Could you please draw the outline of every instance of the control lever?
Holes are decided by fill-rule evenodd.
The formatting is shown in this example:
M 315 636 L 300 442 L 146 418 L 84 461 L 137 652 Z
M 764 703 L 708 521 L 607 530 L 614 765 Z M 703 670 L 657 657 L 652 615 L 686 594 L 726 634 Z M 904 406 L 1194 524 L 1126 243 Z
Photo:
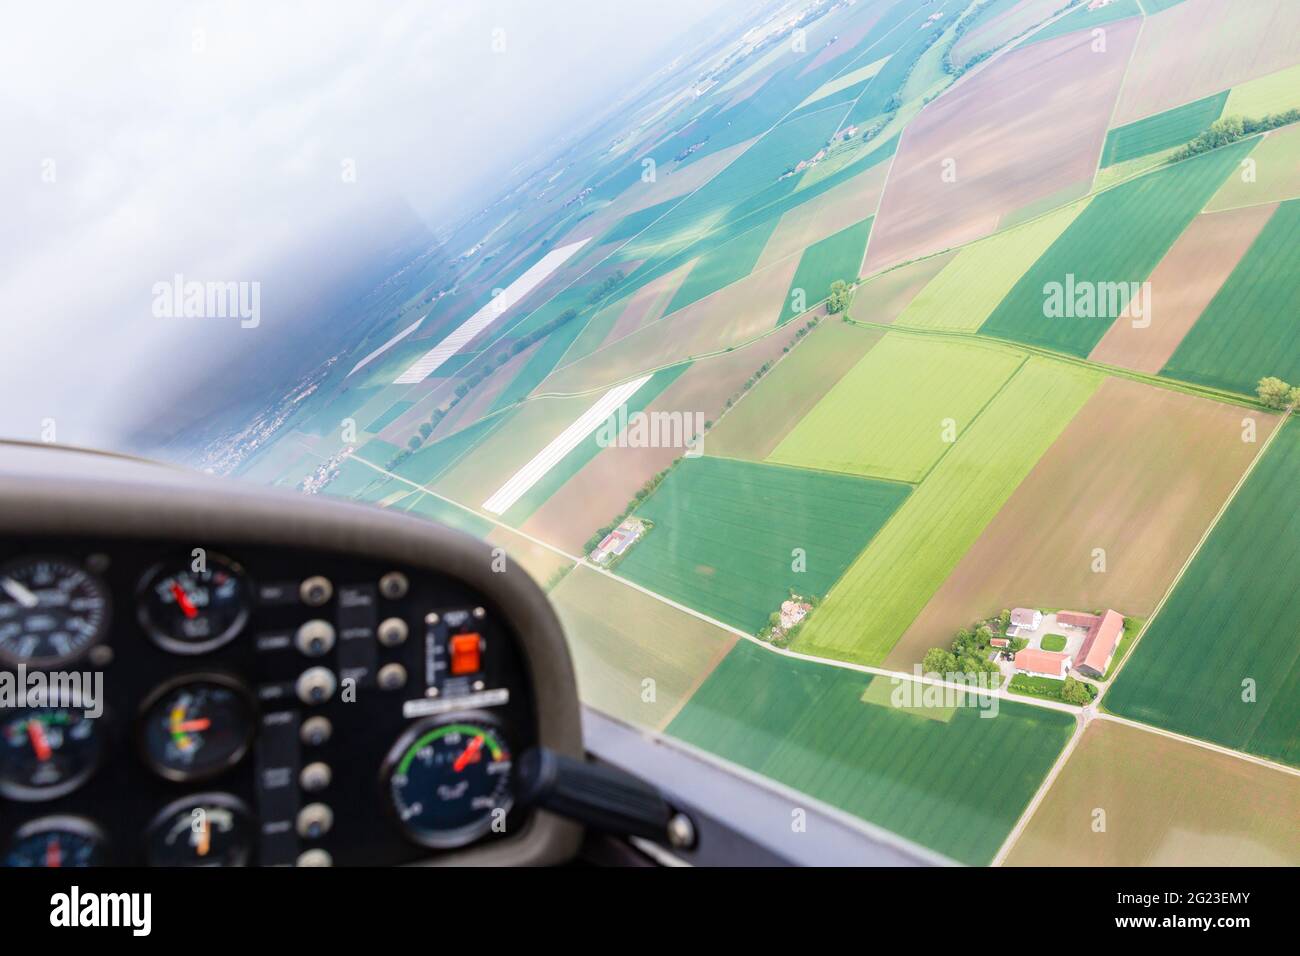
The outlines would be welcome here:
M 633 775 L 611 766 L 584 762 L 538 746 L 522 755 L 517 770 L 519 800 L 523 805 L 544 809 L 604 832 L 621 836 L 635 836 L 676 849 L 690 849 L 696 842 L 695 827 L 688 816 L 672 808 L 658 789 Z

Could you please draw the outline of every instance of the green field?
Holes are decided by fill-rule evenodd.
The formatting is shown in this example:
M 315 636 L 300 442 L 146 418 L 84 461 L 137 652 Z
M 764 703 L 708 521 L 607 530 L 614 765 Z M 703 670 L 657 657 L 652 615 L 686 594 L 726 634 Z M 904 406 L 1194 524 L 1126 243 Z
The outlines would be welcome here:
M 726 412 L 713 430 L 708 433 L 704 446 L 707 453 L 721 457 L 761 460 L 767 457 L 780 442 L 818 402 L 882 337 L 881 331 L 832 319 L 824 319 L 802 340 L 738 403 Z
M 381 415 L 365 426 L 365 430 L 372 432 L 379 432 L 398 418 L 405 412 L 414 406 L 415 402 L 404 400 L 400 400 L 395 402 Z
M 668 726 L 668 733 L 899 834 L 964 864 L 989 864 L 1071 735 L 1075 723 L 1069 714 L 1000 699 L 997 717 L 981 719 L 978 707 L 954 706 L 944 720 L 889 705 L 890 679 L 781 656 L 741 640 Z
M 568 640 L 583 703 L 633 724 L 662 729 L 736 642 L 736 635 L 659 600 L 608 575 L 579 565 L 550 594 Z M 646 694 L 646 680 L 653 681 L 653 694 Z
M 868 664 L 879 664 L 1019 484 L 1099 385 L 1102 376 L 1087 370 L 1036 357 L 1031 357 L 968 431 L 941 460 L 845 574 L 794 643 L 795 650 Z
M 887 335 L 811 410 L 769 456 L 770 462 L 918 483 L 939 458 L 948 451 L 1024 360 L 1006 347 L 988 347 L 979 341 L 967 342 L 896 333 Z
M 1300 197 L 1300 123 L 1271 131 L 1249 157 L 1254 163 L 1254 168 L 1229 177 L 1207 206 L 1207 211 L 1216 211 Z
M 1296 507 L 1300 457 L 1300 424 L 1292 420 L 1284 425 L 1140 641 L 1103 702 L 1106 709 L 1116 714 L 1300 767 L 1300 615 L 1300 590 L 1293 586 L 1300 563 L 1300 511 Z M 1255 701 L 1243 699 L 1253 684 Z
M 395 508 L 467 533 L 475 537 L 484 538 L 494 527 L 491 522 L 477 515 L 429 493 L 416 491 L 395 504 Z
M 392 470 L 395 474 L 424 485 L 436 479 L 474 447 L 494 429 L 505 421 L 507 416 L 499 415 L 489 418 L 484 418 L 467 427 L 423 447 Z
M 912 299 L 893 324 L 900 327 L 974 332 L 979 328 L 1025 272 L 1077 217 L 1087 205 L 1087 200 L 1064 207 L 1037 219 L 966 246 Z
M 828 296 L 833 282 L 838 279 L 851 283 L 856 279 L 861 264 L 872 222 L 871 216 L 806 247 L 793 277 L 778 324 L 784 323 Z M 795 309 L 795 290 L 802 290 L 803 309 Z
M 1223 112 L 1230 91 L 1224 91 L 1110 130 L 1104 144 L 1100 165 L 1106 167 L 1189 142 L 1215 122 Z
M 1296 65 L 1236 86 L 1231 91 L 1225 107 L 1225 114 L 1230 116 L 1259 117 L 1282 112 L 1300 105 L 1300 65 Z
M 725 287 L 749 274 L 760 256 L 779 220 L 772 218 L 702 255 L 668 304 L 664 315 L 670 314 Z
M 1133 16 L 1141 16 L 1142 12 L 1137 0 L 1116 0 L 1116 2 L 1091 10 L 1084 4 L 1073 11 L 1027 39 L 1025 45 L 1065 35 L 1079 30 L 1092 29 Z
M 366 442 L 354 451 L 354 456 L 363 460 L 382 467 L 386 467 L 388 463 L 400 450 L 396 445 L 378 438 L 374 438 Z
M 1075 288 L 1097 288 L 1146 281 L 1157 264 L 1238 163 L 1258 142 L 1257 136 L 1150 173 L 1096 195 L 1074 221 L 1021 278 L 978 331 L 983 334 L 1020 341 L 1083 357 L 1089 354 L 1121 312 L 1120 308 L 1101 309 L 1108 314 L 1091 317 L 1080 316 L 1077 310 L 1048 318 L 1045 289 L 1051 282 L 1063 286 L 1072 275 Z
M 1300 301 L 1300 198 L 1281 204 L 1162 370 L 1161 375 L 1251 394 L 1261 377 L 1277 376 L 1291 383 L 1300 383 L 1300 323 L 1297 319 L 1297 305 Z
M 750 633 L 760 630 L 793 588 L 803 595 L 823 595 L 909 493 L 906 485 L 719 458 L 684 459 L 635 513 L 656 525 L 623 559 L 617 572 L 636 583 Z M 805 552 L 805 571 L 794 570 L 797 548 Z

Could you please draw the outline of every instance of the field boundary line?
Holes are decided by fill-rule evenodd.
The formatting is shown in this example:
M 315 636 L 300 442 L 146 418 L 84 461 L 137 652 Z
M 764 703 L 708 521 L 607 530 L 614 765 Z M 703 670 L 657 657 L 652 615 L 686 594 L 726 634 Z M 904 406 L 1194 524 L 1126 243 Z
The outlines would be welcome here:
M 1136 730 L 1148 732 L 1227 756 L 1244 760 L 1253 764 L 1300 778 L 1300 769 L 1249 753 L 1197 738 L 1102 711 L 1096 711 L 1096 719 L 1115 722 Z
M 1070 738 L 1013 827 L 992 859 L 989 866 L 1002 866 L 1011 850 L 1022 835 L 1040 805 L 1084 735 L 1088 721 L 1076 718 L 1076 725 Z
M 1105 695 L 1118 679 L 1124 668 L 1132 660 L 1141 641 L 1161 612 L 1171 596 L 1237 496 L 1266 454 L 1270 446 L 1286 426 L 1291 416 L 1290 409 L 1280 417 L 1275 427 L 1263 443 L 1209 524 L 1140 630 L 1113 675 L 1102 683 L 1098 697 L 1094 702 L 1099 711 Z

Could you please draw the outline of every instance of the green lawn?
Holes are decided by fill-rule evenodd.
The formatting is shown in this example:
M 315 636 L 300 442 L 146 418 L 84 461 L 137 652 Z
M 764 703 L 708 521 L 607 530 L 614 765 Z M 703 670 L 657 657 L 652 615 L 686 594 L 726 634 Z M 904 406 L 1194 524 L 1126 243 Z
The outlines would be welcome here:
M 1110 130 L 1105 141 L 1100 164 L 1103 168 L 1187 143 L 1211 126 L 1222 113 L 1230 91 L 1224 90 L 1218 93 Z
M 1009 691 L 1026 696 L 1066 703 L 1061 696 L 1065 681 L 1044 677 L 1021 674 L 1016 674 L 1008 684 Z M 1094 700 L 1098 690 L 1095 685 L 1085 681 L 1079 682 L 1090 688 Z
M 1105 309 L 1108 314 L 1083 318 L 1077 308 L 1059 316 L 1047 316 L 1045 288 L 1053 282 L 1061 286 L 1072 280 L 1076 289 L 1097 289 L 1121 283 L 1144 282 L 1181 233 L 1256 143 L 1255 137 L 1152 172 L 1098 194 L 1012 288 L 980 329 L 980 334 L 1016 340 L 1083 357 L 1088 355 L 1119 315 L 1121 308 Z
M 774 450 L 768 460 L 780 463 L 916 483 L 970 426 L 983 408 L 1015 372 L 1024 359 L 1005 347 L 895 333 L 887 335 L 818 403 Z
M 1281 204 L 1162 370 L 1162 375 L 1252 394 L 1260 378 L 1274 375 L 1300 385 L 1300 323 L 1297 319 L 1297 305 L 1300 301 L 1300 198 Z
M 1300 561 L 1300 510 L 1296 507 L 1300 457 L 1300 424 L 1291 419 L 1284 425 L 1162 609 L 1151 622 L 1104 701 L 1107 711 L 1300 767 L 1300 588 L 1295 587 Z
M 683 460 L 634 514 L 653 520 L 655 526 L 619 565 L 619 575 L 752 634 L 760 630 L 792 588 L 803 594 L 823 595 L 909 493 L 906 485 L 707 456 Z
M 829 295 L 832 283 L 837 279 L 851 283 L 856 280 L 865 250 L 873 218 L 869 216 L 861 221 L 808 246 L 804 251 L 792 280 L 778 324 L 783 324 Z M 803 309 L 795 309 L 795 290 L 802 290 Z
M 952 447 L 845 574 L 797 638 L 794 647 L 800 651 L 868 664 L 879 664 L 1031 469 L 1100 384 L 1100 374 L 1035 356 L 1024 365 L 968 431 Z
M 1040 643 L 1043 650 L 1051 652 L 1058 652 L 1064 650 L 1068 642 L 1064 636 L 1056 634 L 1049 634 L 1044 636 Z
M 915 841 L 960 862 L 973 865 L 989 864 L 1072 733 L 1074 722 L 1069 714 L 1000 699 L 996 718 L 981 718 L 978 707 L 958 706 L 943 712 L 914 712 L 888 703 L 895 690 L 887 679 L 778 655 L 740 640 L 668 727 L 668 733 Z

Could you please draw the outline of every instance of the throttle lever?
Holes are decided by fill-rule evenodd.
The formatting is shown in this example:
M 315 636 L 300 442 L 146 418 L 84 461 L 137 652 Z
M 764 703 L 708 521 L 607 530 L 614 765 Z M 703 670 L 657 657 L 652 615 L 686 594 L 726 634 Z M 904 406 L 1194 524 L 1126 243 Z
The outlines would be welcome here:
M 595 829 L 615 835 L 640 837 L 675 849 L 689 849 L 696 843 L 696 830 L 689 817 L 673 808 L 656 787 L 627 772 L 610 766 L 585 762 L 538 746 L 522 755 L 517 769 L 518 797 L 523 805 L 547 810 Z

